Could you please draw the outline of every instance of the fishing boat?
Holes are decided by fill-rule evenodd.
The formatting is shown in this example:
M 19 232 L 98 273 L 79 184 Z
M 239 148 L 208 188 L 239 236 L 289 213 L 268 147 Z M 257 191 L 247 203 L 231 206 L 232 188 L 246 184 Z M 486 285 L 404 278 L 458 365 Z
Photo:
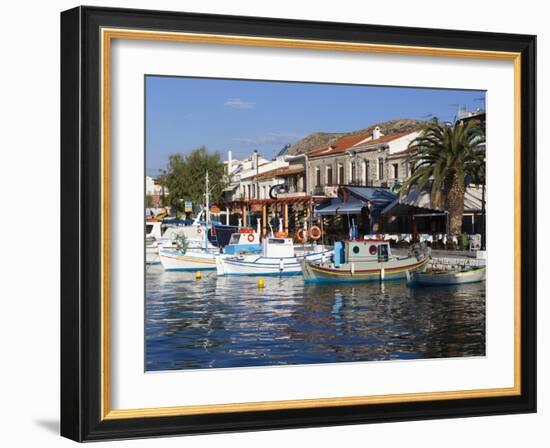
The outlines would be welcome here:
M 175 249 L 176 247 L 175 242 L 168 240 L 160 240 L 158 241 L 155 240 L 151 241 L 146 241 L 146 264 L 149 265 L 161 264 L 159 253 L 160 249 Z
M 277 236 L 267 236 L 262 242 L 262 251 L 258 254 L 246 254 L 242 253 L 236 256 L 221 255 L 216 258 L 216 264 L 217 274 L 221 276 L 228 275 L 298 275 L 302 273 L 301 261 L 306 260 L 323 260 L 332 256 L 332 250 L 328 250 L 323 244 L 315 244 L 306 246 L 296 247 L 293 242 L 292 238 Z
M 209 174 L 207 170 L 205 177 L 204 207 L 199 215 L 191 226 L 184 226 L 181 228 L 185 237 L 181 239 L 186 243 L 185 249 L 178 248 L 176 243 L 176 248 L 159 248 L 159 255 L 160 261 L 164 269 L 168 271 L 211 270 L 215 269 L 215 257 L 220 254 L 220 249 L 212 245 L 208 238 L 208 234 L 212 225 L 210 218 L 210 197 Z M 205 220 L 204 225 L 199 222 L 200 216 L 204 210 Z M 189 234 L 196 231 L 195 235 Z M 196 246 L 197 240 L 199 244 Z
M 193 249 L 183 252 L 177 249 L 173 249 L 159 248 L 159 256 L 161 264 L 166 271 L 186 271 L 209 270 L 216 270 L 215 257 L 220 254 L 219 249 L 209 251 L 193 250 Z
M 262 247 L 260 241 L 259 232 L 255 232 L 250 228 L 240 228 L 231 235 L 228 243 L 223 247 L 222 252 L 224 255 L 233 256 L 244 253 L 249 254 L 254 254 L 262 252 Z
M 160 260 L 158 256 L 158 242 L 162 237 L 162 231 L 161 226 L 163 222 L 150 219 L 146 221 L 145 231 L 146 243 L 146 264 L 159 264 Z
M 305 282 L 360 282 L 405 279 L 407 272 L 424 270 L 430 258 L 428 247 L 419 245 L 414 247 L 407 256 L 399 257 L 392 254 L 388 241 L 375 239 L 357 239 L 335 242 L 334 255 L 328 260 L 305 260 L 301 263 Z
M 428 285 L 457 285 L 480 282 L 485 279 L 486 270 L 485 266 L 480 266 L 478 267 L 468 268 L 458 271 L 440 271 L 418 272 L 410 272 L 407 276 L 407 286 Z
M 182 235 L 184 235 L 188 244 L 188 249 L 200 252 L 204 250 L 209 251 L 214 250 L 215 246 L 205 237 L 207 233 L 206 227 L 197 221 L 189 225 L 183 226 L 168 224 L 166 225 L 162 222 L 154 222 L 146 221 L 146 264 L 157 264 L 161 263 L 159 253 L 161 249 L 171 249 L 175 250 L 177 246 L 176 240 Z
M 260 253 L 262 249 L 260 242 L 259 234 L 251 229 L 243 228 L 231 236 L 229 243 L 223 249 L 211 248 L 208 250 L 202 250 L 194 248 L 188 249 L 184 253 L 177 249 L 169 248 L 161 248 L 159 251 L 159 256 L 164 269 L 168 271 L 210 270 L 216 269 L 216 258 L 221 255 L 234 256 L 241 254 L 251 254 Z

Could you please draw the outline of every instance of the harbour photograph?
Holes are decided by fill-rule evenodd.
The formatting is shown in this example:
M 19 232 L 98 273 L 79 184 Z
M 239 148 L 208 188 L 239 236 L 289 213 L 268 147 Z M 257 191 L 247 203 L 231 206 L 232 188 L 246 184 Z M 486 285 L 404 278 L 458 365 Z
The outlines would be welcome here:
M 480 357 L 486 356 L 486 282 L 488 253 L 486 245 L 486 91 L 473 90 L 146 75 L 145 82 L 144 267 L 145 276 L 144 367 L 147 372 L 159 371 L 303 365 L 333 363 L 410 361 L 428 359 Z

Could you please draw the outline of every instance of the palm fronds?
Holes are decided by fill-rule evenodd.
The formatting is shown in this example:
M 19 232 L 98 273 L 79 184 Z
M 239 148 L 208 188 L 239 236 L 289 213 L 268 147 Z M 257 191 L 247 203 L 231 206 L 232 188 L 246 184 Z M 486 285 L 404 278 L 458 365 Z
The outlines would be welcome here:
M 455 203 L 456 201 L 456 194 L 462 192 L 462 200 L 465 187 L 466 176 L 484 183 L 485 159 L 485 137 L 483 129 L 471 123 L 464 124 L 458 123 L 450 127 L 433 121 L 424 128 L 416 139 L 409 144 L 411 175 L 404 183 L 401 193 L 407 194 L 413 187 L 419 192 L 429 186 L 433 203 L 440 207 L 444 198 L 445 206 L 450 215 L 458 213 L 462 214 L 463 207 L 449 204 L 449 194 L 452 189 Z

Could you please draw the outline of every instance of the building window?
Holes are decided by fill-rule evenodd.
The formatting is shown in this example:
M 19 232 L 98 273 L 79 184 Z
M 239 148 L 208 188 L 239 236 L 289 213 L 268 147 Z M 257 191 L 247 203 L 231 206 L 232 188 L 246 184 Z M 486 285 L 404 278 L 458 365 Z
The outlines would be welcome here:
M 399 168 L 398 163 L 394 163 L 392 164 L 393 172 L 393 178 L 396 179 L 399 177 Z
M 370 161 L 366 160 L 364 162 L 364 170 L 363 183 L 364 185 L 368 185 L 369 179 L 369 162 Z
M 332 185 L 333 183 L 333 179 L 332 166 L 327 166 L 326 170 L 326 184 L 328 185 Z
M 251 184 L 247 185 L 247 191 L 248 189 L 247 194 L 248 192 L 247 198 L 250 199 L 251 197 L 251 185 L 249 185 Z
M 321 186 L 321 171 L 319 167 L 316 167 L 315 170 L 315 184 L 317 187 Z
M 262 189 L 262 198 L 265 198 L 263 199 L 267 198 L 267 191 L 266 186 L 263 186 Z
M 384 160 L 383 158 L 379 158 L 378 161 L 378 178 L 379 180 L 383 180 L 384 178 Z
M 351 183 L 354 184 L 355 184 L 357 180 L 356 175 L 356 164 L 357 163 L 353 162 L 351 164 Z
M 338 167 L 338 184 L 344 184 L 344 166 L 341 164 L 339 164 Z
M 407 161 L 406 160 L 403 164 L 404 177 L 407 178 L 408 178 L 409 174 L 409 162 Z

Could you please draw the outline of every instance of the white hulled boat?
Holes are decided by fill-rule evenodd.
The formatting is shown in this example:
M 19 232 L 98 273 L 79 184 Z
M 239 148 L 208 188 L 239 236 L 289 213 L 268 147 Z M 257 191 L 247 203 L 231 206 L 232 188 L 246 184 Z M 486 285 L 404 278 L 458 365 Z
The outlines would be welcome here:
M 373 239 L 359 239 L 336 242 L 333 257 L 325 261 L 306 261 L 302 263 L 304 278 L 306 282 L 361 282 L 405 279 L 409 272 L 424 271 L 430 258 L 429 248 L 425 246 L 414 247 L 407 256 L 399 257 L 392 254 L 388 241 Z
M 205 215 L 205 226 L 196 227 L 196 238 L 189 234 L 189 227 L 183 227 L 185 233 L 184 234 L 189 244 L 184 253 L 177 248 L 159 248 L 159 255 L 160 261 L 166 271 L 172 271 L 207 270 L 212 270 L 216 269 L 215 259 L 222 253 L 220 249 L 212 245 L 208 239 L 208 230 L 211 226 L 210 215 L 210 204 L 209 197 L 210 193 L 209 184 L 209 177 L 207 171 L 205 179 L 205 203 L 204 207 Z M 260 251 L 259 234 L 251 229 L 244 228 L 233 234 L 228 245 L 223 249 L 224 253 L 232 256 L 237 255 L 243 252 L 248 253 L 256 253 Z M 198 240 L 199 245 L 194 243 Z
M 176 241 L 180 235 L 184 235 L 188 243 L 188 249 L 195 252 L 208 251 L 212 251 L 216 248 L 208 240 L 206 227 L 199 222 L 200 214 L 193 224 L 182 226 L 175 226 L 168 224 L 166 229 L 162 232 L 163 222 L 157 221 L 146 221 L 146 264 L 156 264 L 161 263 L 159 253 L 160 249 L 175 250 L 177 246 Z
M 216 258 L 216 267 L 218 275 L 296 275 L 302 273 L 301 260 L 315 261 L 328 259 L 332 254 L 332 250 L 328 250 L 325 246 L 316 244 L 309 246 L 295 247 L 291 238 L 270 236 L 264 239 L 262 243 L 262 253 L 258 254 L 242 254 L 235 256 L 221 255 Z
M 485 265 L 472 268 L 467 268 L 457 271 L 429 271 L 424 272 L 414 271 L 407 273 L 407 286 L 430 285 L 440 286 L 447 285 L 459 285 L 480 282 L 485 279 L 486 271 Z
M 162 237 L 162 221 L 152 220 L 146 220 L 145 232 L 146 242 L 146 264 L 157 264 L 161 262 L 158 256 L 158 242 Z
M 188 250 L 184 253 L 176 249 L 171 249 L 161 248 L 159 251 L 159 256 L 161 264 L 166 271 L 186 271 L 209 270 L 216 269 L 215 262 L 216 255 L 219 255 L 219 250 L 211 251 Z
M 252 254 L 261 252 L 261 246 L 259 240 L 259 234 L 249 229 L 240 229 L 240 231 L 232 235 L 228 244 L 223 248 L 223 252 L 216 248 L 208 250 L 189 249 L 184 253 L 176 249 L 169 249 L 161 248 L 159 252 L 161 262 L 165 270 L 171 271 L 210 270 L 216 269 L 216 258 L 220 256 L 236 256 L 242 254 Z

